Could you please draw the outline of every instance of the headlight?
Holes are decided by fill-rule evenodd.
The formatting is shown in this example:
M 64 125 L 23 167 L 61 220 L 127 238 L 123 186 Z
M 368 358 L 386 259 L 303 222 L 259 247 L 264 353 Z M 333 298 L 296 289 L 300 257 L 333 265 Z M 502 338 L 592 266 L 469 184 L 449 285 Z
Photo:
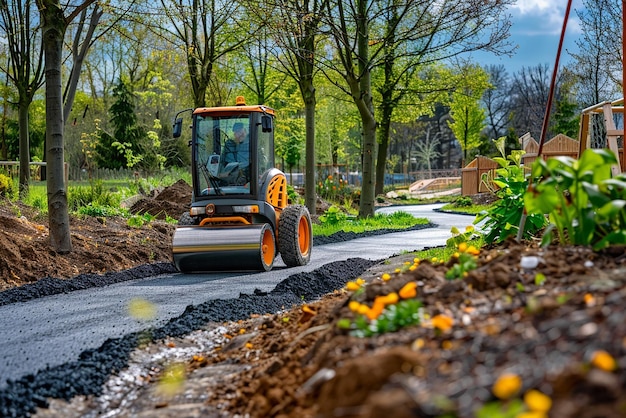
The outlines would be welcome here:
M 259 213 L 259 209 L 258 205 L 243 205 L 241 206 L 233 206 L 233 211 L 237 213 Z

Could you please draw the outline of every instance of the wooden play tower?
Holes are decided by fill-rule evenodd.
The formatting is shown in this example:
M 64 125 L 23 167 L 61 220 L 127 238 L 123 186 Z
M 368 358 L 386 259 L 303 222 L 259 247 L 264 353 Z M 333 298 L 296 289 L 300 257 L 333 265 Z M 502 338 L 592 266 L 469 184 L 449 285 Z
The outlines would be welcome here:
M 586 148 L 607 148 L 614 152 L 617 157 L 618 163 L 611 168 L 614 175 L 621 173 L 626 168 L 626 164 L 624 150 L 624 130 L 623 126 L 624 108 L 624 98 L 611 102 L 607 101 L 588 107 L 582 111 L 580 122 L 579 137 L 579 156 Z M 617 130 L 614 115 L 617 113 L 622 115 L 622 128 Z

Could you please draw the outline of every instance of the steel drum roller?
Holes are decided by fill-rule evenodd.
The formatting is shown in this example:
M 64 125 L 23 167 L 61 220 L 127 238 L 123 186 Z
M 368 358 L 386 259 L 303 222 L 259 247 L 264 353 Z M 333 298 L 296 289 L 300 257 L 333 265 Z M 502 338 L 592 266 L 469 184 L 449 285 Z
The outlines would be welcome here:
M 181 272 L 204 271 L 237 270 L 267 270 L 271 269 L 276 252 L 275 241 L 272 229 L 268 223 L 242 226 L 213 226 L 209 227 L 201 226 L 190 226 L 178 227 L 175 231 L 173 238 L 173 258 L 176 266 Z

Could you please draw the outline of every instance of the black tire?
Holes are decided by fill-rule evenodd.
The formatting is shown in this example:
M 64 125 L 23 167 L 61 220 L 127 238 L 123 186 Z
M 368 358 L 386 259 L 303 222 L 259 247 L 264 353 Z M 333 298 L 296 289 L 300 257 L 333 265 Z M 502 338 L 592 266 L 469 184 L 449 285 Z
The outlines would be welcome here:
M 179 219 L 178 224 L 180 226 L 184 226 L 197 225 L 200 223 L 195 219 L 197 218 L 192 217 L 189 212 L 184 212 Z
M 290 205 L 285 208 L 280 215 L 278 231 L 278 248 L 284 263 L 289 267 L 293 267 L 306 265 L 310 261 L 312 246 L 312 231 L 310 214 L 307 208 L 302 205 Z

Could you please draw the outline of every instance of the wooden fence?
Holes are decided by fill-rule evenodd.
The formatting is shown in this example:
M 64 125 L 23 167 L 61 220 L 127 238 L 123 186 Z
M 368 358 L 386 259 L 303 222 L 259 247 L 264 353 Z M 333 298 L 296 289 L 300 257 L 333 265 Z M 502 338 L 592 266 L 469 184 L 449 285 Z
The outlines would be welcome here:
M 12 178 L 19 178 L 19 167 L 20 163 L 17 161 L 0 161 L 0 172 L 4 173 Z M 47 166 L 47 162 L 29 162 L 31 179 L 36 180 L 41 180 L 42 174 L 42 168 Z M 65 183 L 67 184 L 69 177 L 69 167 L 68 163 L 64 163 L 64 169 Z
M 543 144 L 542 157 L 545 160 L 551 157 L 560 156 L 567 156 L 573 158 L 578 158 L 579 146 L 579 142 L 563 134 L 559 134 Z M 530 140 L 524 149 L 526 152 L 522 157 L 523 164 L 526 166 L 531 166 L 536 159 L 539 146 L 537 142 L 531 137 Z
M 462 174 L 461 178 L 462 186 L 461 192 L 463 196 L 476 194 L 489 191 L 489 188 L 481 181 L 483 174 L 495 171 L 498 165 L 494 160 L 483 156 L 478 156 L 465 167 L 461 170 Z

